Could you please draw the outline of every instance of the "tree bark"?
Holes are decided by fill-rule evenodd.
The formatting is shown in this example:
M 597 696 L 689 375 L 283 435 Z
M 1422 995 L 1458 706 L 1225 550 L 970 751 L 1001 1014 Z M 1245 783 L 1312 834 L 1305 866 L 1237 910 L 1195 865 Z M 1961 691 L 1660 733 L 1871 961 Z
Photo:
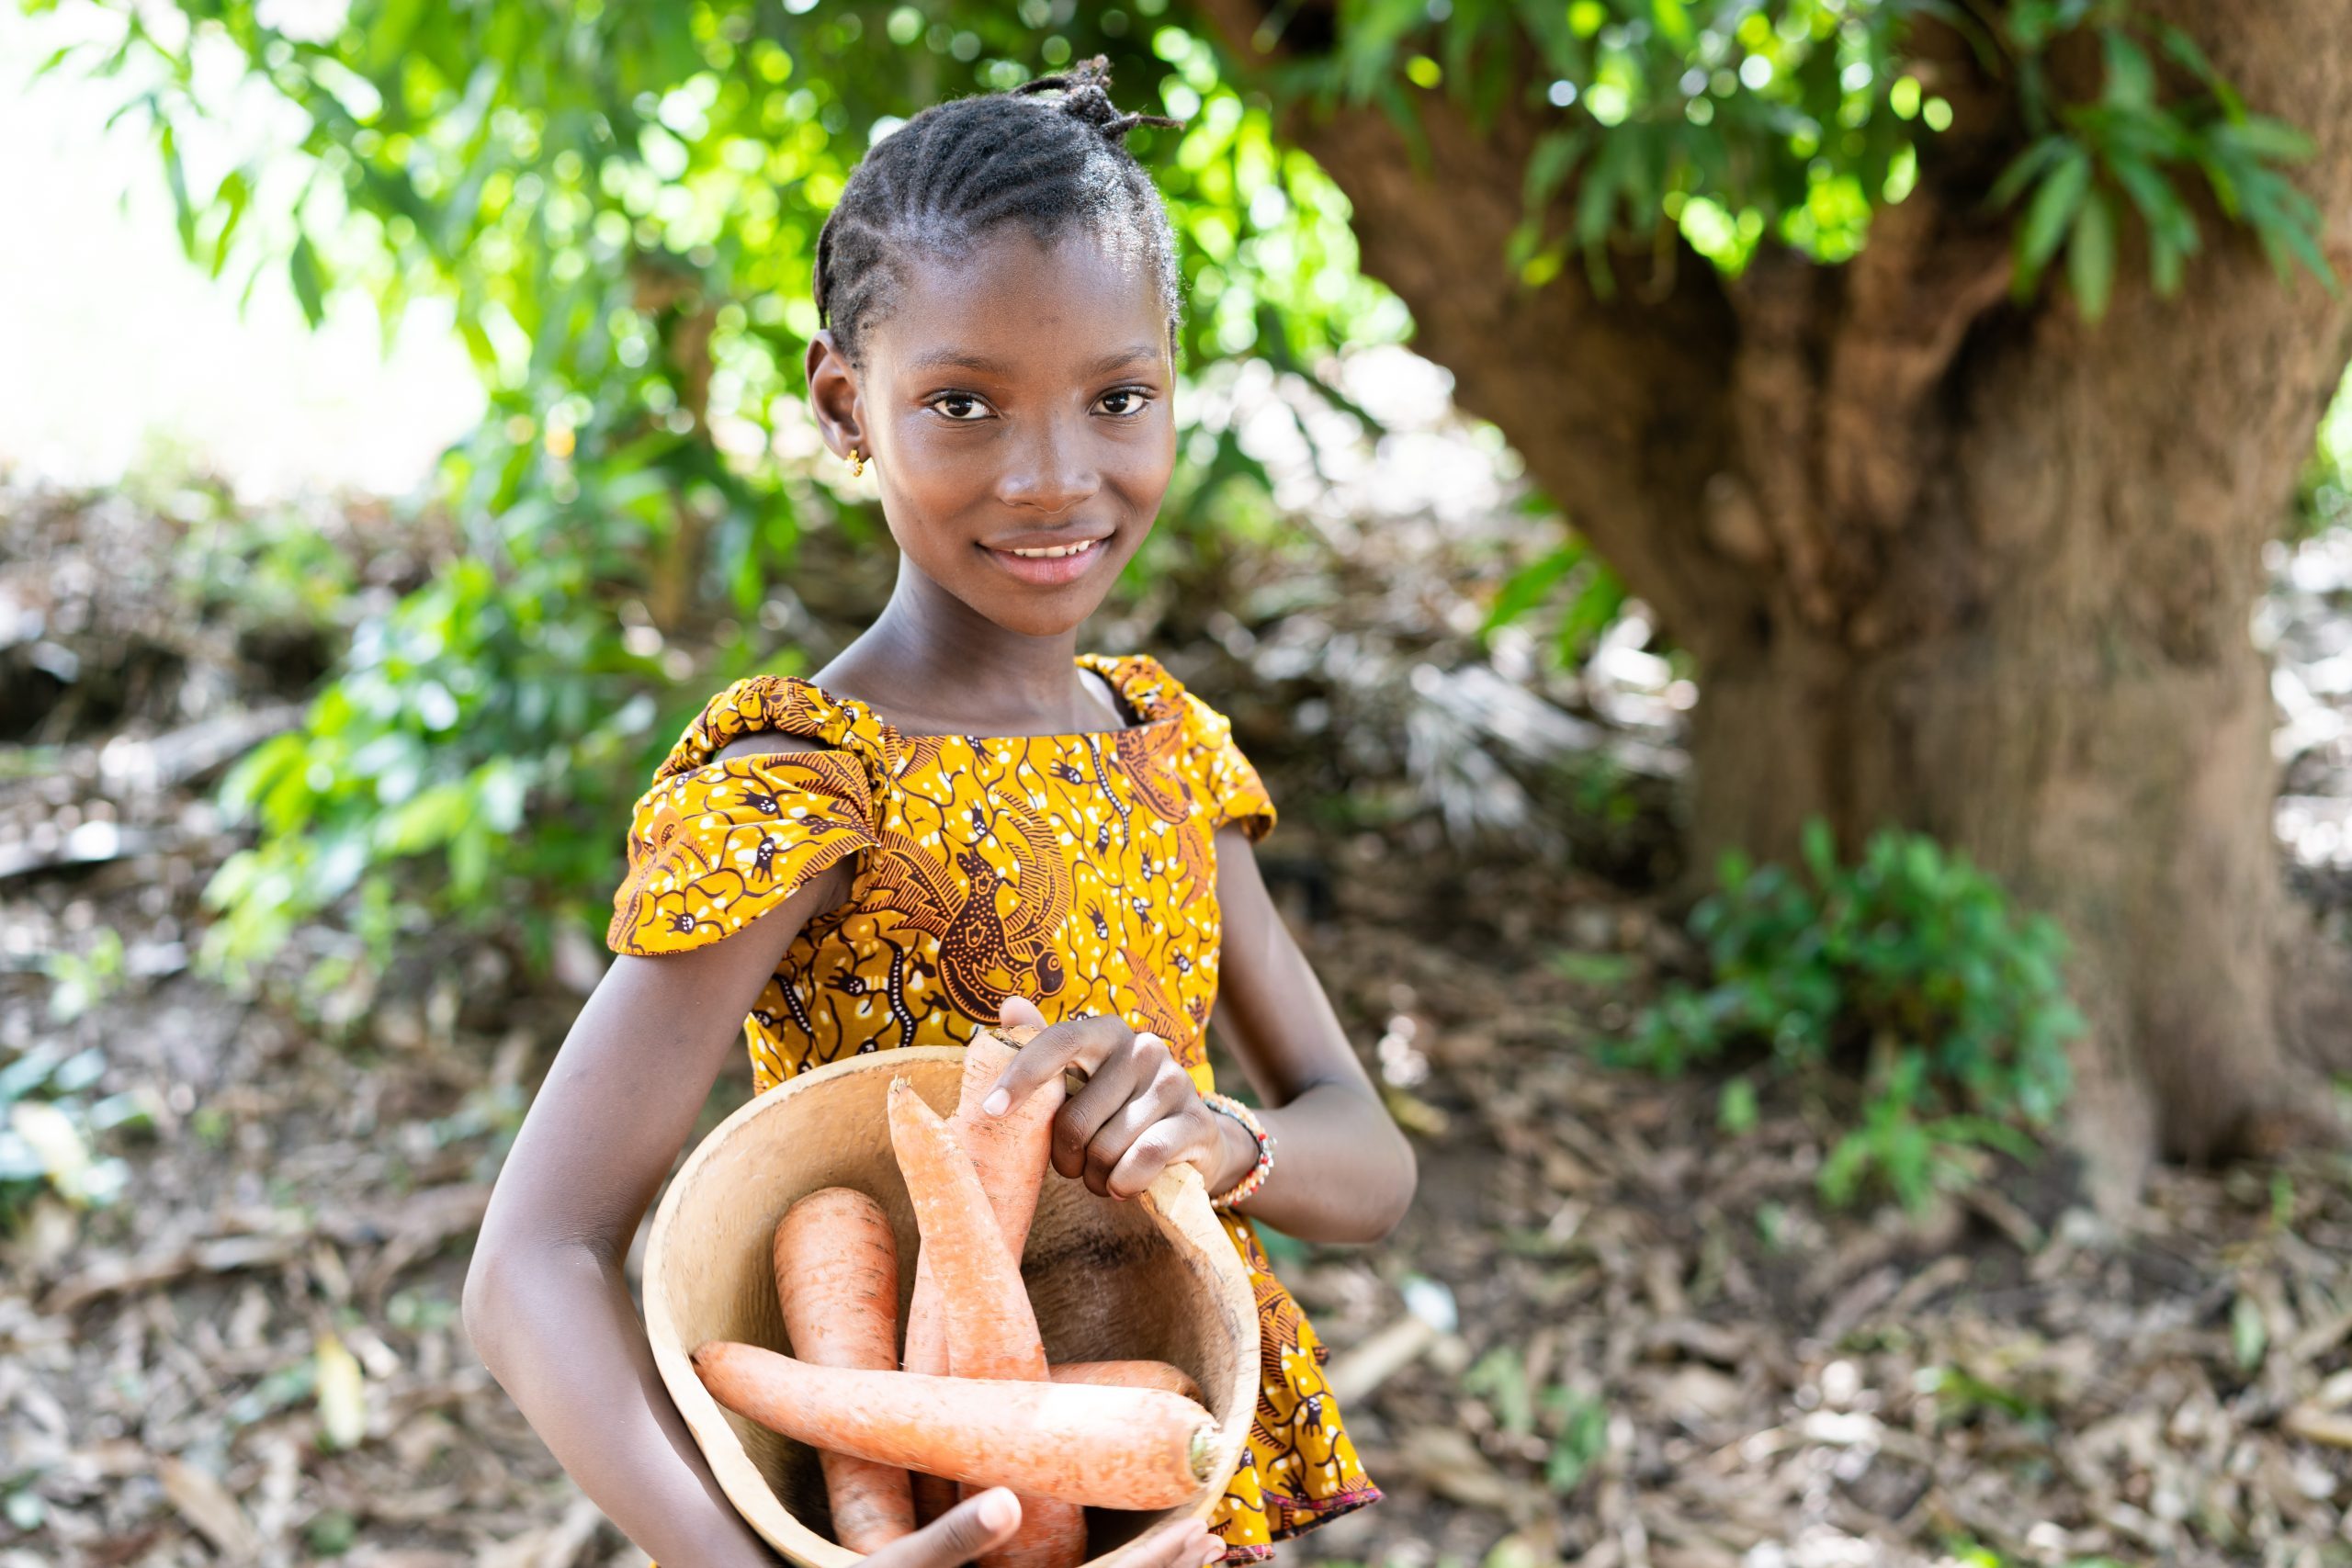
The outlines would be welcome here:
M 1923 32 L 1919 67 L 1959 112 L 1953 131 L 1927 144 L 1918 189 L 1878 216 L 1861 256 L 1840 268 L 1768 250 L 1734 283 L 1686 251 L 1619 264 L 1620 289 L 1603 300 L 1572 272 L 1538 292 L 1520 288 L 1502 263 L 1540 107 L 1476 127 L 1439 94 L 1421 95 L 1424 164 L 1376 108 L 1295 114 L 1288 128 L 1350 196 L 1364 265 L 1411 307 L 1420 352 L 1454 372 L 1459 403 L 1500 426 L 1546 490 L 1699 661 L 1692 864 L 1706 869 L 1727 845 L 1787 858 L 1807 817 L 1826 818 L 1849 850 L 1880 825 L 1903 824 L 1960 846 L 2065 926 L 2075 947 L 2069 982 L 2093 1026 L 2079 1051 L 2075 1133 L 2104 1201 L 2135 1191 L 2152 1154 L 2212 1158 L 2260 1141 L 2290 1101 L 2270 975 L 2281 884 L 2269 819 L 2276 785 L 2266 669 L 2248 636 L 2265 543 L 2281 528 L 2317 423 L 2352 352 L 2352 312 L 2307 277 L 2281 283 L 2248 235 L 2205 213 L 2206 251 L 2177 299 L 2156 299 L 2128 244 L 2108 320 L 2090 327 L 2064 296 L 2008 299 L 2009 215 L 1985 212 L 1982 192 L 2023 138 L 2004 88 L 1952 40 Z M 2335 0 L 2280 0 L 2254 18 L 2182 1 L 2154 6 L 2193 33 L 2256 108 L 2309 130 L 2320 151 L 2300 177 L 2329 219 L 2325 245 L 2339 273 L 2352 273 L 2352 41 Z M 1209 6 L 1237 48 L 1250 5 Z

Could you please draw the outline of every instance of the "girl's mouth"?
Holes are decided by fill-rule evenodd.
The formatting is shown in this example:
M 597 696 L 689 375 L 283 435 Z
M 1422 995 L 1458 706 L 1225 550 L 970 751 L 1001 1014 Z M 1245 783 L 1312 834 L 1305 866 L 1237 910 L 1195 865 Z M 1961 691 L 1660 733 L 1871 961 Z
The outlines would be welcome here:
M 1086 573 L 1102 552 L 1107 538 L 1096 537 L 1062 544 L 1017 547 L 984 546 L 979 547 L 1013 577 L 1036 586 L 1056 586 L 1071 582 Z

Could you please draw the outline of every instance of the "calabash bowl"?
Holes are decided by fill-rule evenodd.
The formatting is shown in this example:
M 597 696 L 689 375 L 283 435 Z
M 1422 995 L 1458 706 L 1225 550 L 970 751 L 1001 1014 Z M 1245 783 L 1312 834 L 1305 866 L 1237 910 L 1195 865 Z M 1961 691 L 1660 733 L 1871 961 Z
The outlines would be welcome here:
M 796 1076 L 740 1108 L 693 1150 L 662 1197 L 648 1240 L 641 1291 L 647 1328 L 659 1373 L 729 1499 L 764 1540 L 803 1568 L 845 1568 L 862 1557 L 835 1542 L 816 1451 L 721 1407 L 703 1386 L 687 1358 L 708 1340 L 740 1341 L 789 1353 L 772 1268 L 772 1234 L 790 1203 L 824 1187 L 851 1187 L 875 1197 L 889 1218 L 898 1243 L 901 1325 L 914 1278 L 918 1233 L 889 1137 L 885 1101 L 892 1079 L 902 1076 L 943 1116 L 955 1109 L 963 1050 L 930 1047 L 862 1055 Z M 1128 1202 L 1102 1198 L 1048 1171 L 1022 1265 L 1050 1362 L 1135 1358 L 1166 1360 L 1193 1376 L 1217 1424 L 1214 1465 L 1198 1493 L 1179 1507 L 1153 1512 L 1089 1511 L 1089 1568 L 1113 1568 L 1137 1537 L 1163 1519 L 1210 1516 L 1240 1459 L 1259 1389 L 1258 1321 L 1248 1274 L 1191 1167 L 1174 1168 Z

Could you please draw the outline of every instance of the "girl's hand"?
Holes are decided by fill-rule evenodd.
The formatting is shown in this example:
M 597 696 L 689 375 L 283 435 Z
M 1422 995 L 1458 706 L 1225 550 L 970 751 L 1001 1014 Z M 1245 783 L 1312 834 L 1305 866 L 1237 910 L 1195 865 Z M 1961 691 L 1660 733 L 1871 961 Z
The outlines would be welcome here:
M 1114 1016 L 1094 1015 L 1047 1028 L 1032 1002 L 1014 997 L 1002 1004 L 1002 1024 L 1040 1028 L 983 1101 L 983 1113 L 997 1116 L 1071 1066 L 1083 1070 L 1088 1080 L 1057 1113 L 1052 1134 L 1052 1165 L 1064 1178 L 1081 1179 L 1094 1193 L 1124 1200 L 1139 1193 L 1168 1167 L 1189 1162 L 1201 1171 L 1211 1192 L 1224 1191 L 1255 1163 L 1256 1150 L 1245 1129 L 1209 1110 L 1163 1040 L 1153 1034 L 1136 1032 Z M 1237 1152 L 1234 1134 L 1245 1147 Z
M 1021 1521 L 1019 1501 L 1011 1491 L 996 1487 L 966 1501 L 926 1528 L 863 1559 L 869 1568 L 950 1568 L 967 1563 L 1011 1540 Z M 1221 1561 L 1224 1550 L 1199 1520 L 1178 1520 L 1136 1545 L 1133 1568 L 1201 1568 L 1202 1564 Z

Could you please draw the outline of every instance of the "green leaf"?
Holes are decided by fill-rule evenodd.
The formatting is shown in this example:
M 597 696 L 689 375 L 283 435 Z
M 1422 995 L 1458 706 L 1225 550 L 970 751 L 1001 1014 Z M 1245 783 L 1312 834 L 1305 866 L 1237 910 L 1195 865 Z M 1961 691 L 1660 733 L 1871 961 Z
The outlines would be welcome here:
M 2115 269 L 2115 214 L 2111 194 L 2095 189 L 2083 205 L 2068 246 L 2068 282 L 2085 319 L 2095 323 L 2103 319 L 2109 302 Z
M 2257 222 L 2257 233 L 2282 276 L 2288 271 L 2290 262 L 2302 265 L 2333 295 L 2339 291 L 2339 281 L 2320 245 L 2311 223 L 2289 219 Z
M 2041 138 L 2016 158 L 1995 182 L 1986 197 L 1987 204 L 1995 208 L 2006 207 L 2034 182 L 2043 172 L 2073 145 L 2070 139 L 2059 134 Z
M 2176 24 L 2162 21 L 2157 28 L 2159 39 L 2165 51 L 2185 67 L 2202 83 L 2218 93 L 2228 94 L 2228 86 L 2195 39 Z
M 2251 1372 L 2259 1367 L 2265 1357 L 2268 1341 L 2267 1324 L 2259 1304 L 2249 1295 L 2242 1292 L 2233 1298 L 2231 1315 L 2231 1340 L 2234 1359 L 2241 1370 Z
M 288 258 L 289 280 L 308 324 L 314 330 L 322 323 L 325 284 L 318 254 L 306 232 L 298 236 Z
M 2075 144 L 2059 159 L 2038 189 L 2016 234 L 2016 287 L 2019 295 L 2030 293 L 2061 244 L 2076 216 L 2089 186 L 2092 166 L 2087 152 Z
M 2311 157 L 2315 147 L 2308 135 L 2286 122 L 2267 117 L 2254 116 L 2234 123 L 2215 127 L 2210 134 L 2214 141 L 2232 143 L 2257 158 L 2276 162 L 2301 162 Z
M 1564 186 L 1590 139 L 1589 127 L 1579 127 L 1574 130 L 1547 131 L 1538 141 L 1529 157 L 1523 183 L 1525 203 L 1531 216 L 1538 213 Z
M 173 204 L 175 228 L 183 253 L 191 260 L 197 260 L 196 216 L 174 126 L 163 118 L 158 107 L 158 145 L 164 164 L 166 182 Z
M 215 278 L 220 276 L 231 250 L 237 229 L 249 206 L 252 194 L 251 182 L 244 169 L 237 168 L 224 175 L 215 192 L 214 202 L 221 216 L 218 227 L 209 243 L 209 275 Z
M 1587 247 L 1598 247 L 1607 238 L 1612 220 L 1618 189 L 1630 173 L 1633 155 L 1630 140 L 1613 133 L 1601 139 L 1598 153 L 1588 166 L 1578 193 L 1576 227 L 1577 239 Z
M 1826 820 L 1818 817 L 1807 818 L 1801 830 L 1801 848 L 1804 863 L 1816 883 L 1826 888 L 1834 884 L 1838 876 L 1838 857 L 1835 835 Z
M 1488 1352 L 1462 1376 L 1463 1391 L 1489 1400 L 1501 1429 L 1515 1436 L 1527 1436 L 1534 1428 L 1534 1402 L 1521 1353 L 1515 1347 L 1504 1346 Z
M 1661 38 L 1669 45 L 1679 50 L 1689 48 L 1692 40 L 1692 30 L 1689 14 L 1681 0 L 1652 0 L 1652 14 Z
M 1754 1128 L 1758 1116 L 1758 1102 L 1755 1085 L 1745 1077 L 1735 1077 L 1724 1083 L 1719 1096 L 1718 1125 L 1724 1132 L 1736 1136 Z
M 2102 39 L 2106 73 L 2104 101 L 2120 108 L 2143 109 L 2154 103 L 2155 81 L 2153 64 L 2139 45 L 2121 28 L 2103 28 Z
M 1481 628 L 1481 636 L 1513 623 L 1540 603 L 1587 555 L 1586 546 L 1574 539 L 1513 572 L 1501 584 Z

